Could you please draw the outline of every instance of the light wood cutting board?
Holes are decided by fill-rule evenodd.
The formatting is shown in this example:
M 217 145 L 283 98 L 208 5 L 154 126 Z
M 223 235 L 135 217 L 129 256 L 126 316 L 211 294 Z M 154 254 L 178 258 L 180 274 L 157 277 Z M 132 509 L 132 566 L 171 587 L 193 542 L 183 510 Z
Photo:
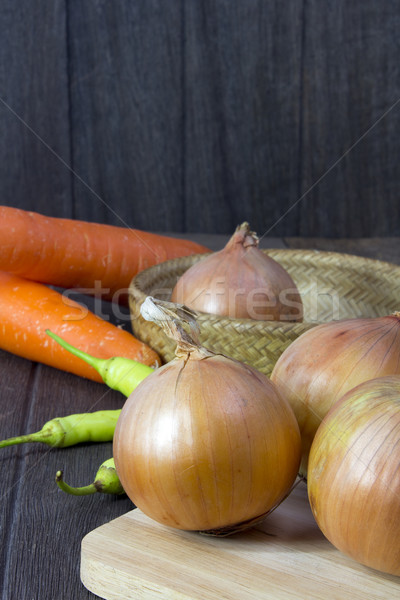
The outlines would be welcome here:
M 319 530 L 310 511 L 305 485 L 301 483 L 283 503 L 259 526 L 228 538 L 215 538 L 168 528 L 155 522 L 136 509 L 89 533 L 82 541 L 81 560 L 81 580 L 90 591 L 107 600 L 311 600 L 392 600 L 400 598 L 400 578 L 379 573 L 361 565 L 339 552 L 327 541 Z

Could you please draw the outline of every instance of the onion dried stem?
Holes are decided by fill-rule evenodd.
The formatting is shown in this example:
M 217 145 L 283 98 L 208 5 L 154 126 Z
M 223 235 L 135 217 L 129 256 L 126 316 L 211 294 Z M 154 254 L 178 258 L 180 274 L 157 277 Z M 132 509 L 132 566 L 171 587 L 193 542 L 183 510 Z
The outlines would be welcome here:
M 197 313 L 191 309 L 184 305 L 159 300 L 148 295 L 140 309 L 141 314 L 146 320 L 151 321 L 161 327 L 168 337 L 177 342 L 177 346 L 175 353 L 177 357 L 183 357 L 193 353 L 198 353 L 200 358 L 205 358 L 216 354 L 201 346 L 199 339 L 200 329 L 196 319 Z M 190 329 L 190 334 L 182 327 L 182 322 L 186 323 Z

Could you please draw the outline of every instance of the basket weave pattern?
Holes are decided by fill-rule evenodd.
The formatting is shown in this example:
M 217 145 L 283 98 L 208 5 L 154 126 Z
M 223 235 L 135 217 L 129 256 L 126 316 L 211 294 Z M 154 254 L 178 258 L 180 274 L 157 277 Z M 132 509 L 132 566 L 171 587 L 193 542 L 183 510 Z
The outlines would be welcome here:
M 400 309 L 400 266 L 356 256 L 311 250 L 264 250 L 290 273 L 300 292 L 304 308 L 304 322 L 293 323 L 230 318 L 198 313 L 201 343 L 208 348 L 246 363 L 269 375 L 282 352 L 301 334 L 315 325 L 333 320 L 358 317 L 373 317 L 384 316 Z M 164 300 L 170 300 L 170 296 L 178 278 L 191 266 L 206 255 L 195 255 L 168 261 L 145 270 L 138 274 L 131 283 L 129 299 L 133 332 L 140 339 L 155 349 L 166 363 L 174 357 L 175 343 L 167 337 L 156 324 L 145 321 L 140 315 L 140 307 L 148 294 Z

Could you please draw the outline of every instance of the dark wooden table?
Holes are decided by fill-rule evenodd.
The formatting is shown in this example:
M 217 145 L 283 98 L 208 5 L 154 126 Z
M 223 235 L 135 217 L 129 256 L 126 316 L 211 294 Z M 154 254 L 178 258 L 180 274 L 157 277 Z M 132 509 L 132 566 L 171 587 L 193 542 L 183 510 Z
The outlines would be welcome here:
M 113 497 L 99 494 L 83 497 L 69 496 L 60 491 L 54 481 L 56 471 L 61 468 L 67 481 L 73 485 L 83 485 L 91 482 L 100 463 L 112 455 L 111 443 L 79 445 L 68 449 L 51 449 L 42 444 L 26 444 L 0 450 L 1 488 L 1 520 L 0 539 L 2 590 L 1 600 L 79 600 L 97 598 L 80 583 L 80 543 L 86 533 L 132 509 L 134 505 L 125 497 Z M 0 409 L 0 438 L 4 438 L 38 430 L 48 419 L 73 413 L 123 407 L 124 397 L 102 385 L 0 351 Z M 262 247 L 295 248 L 315 248 L 345 252 L 386 260 L 400 264 L 400 239 L 345 240 L 282 238 L 267 238 L 262 240 Z M 226 240 L 225 236 L 206 236 L 194 235 L 190 237 L 204 243 L 212 249 L 220 249 Z M 118 316 L 117 321 L 129 327 L 128 314 Z M 92 307 L 91 299 L 87 299 L 88 306 Z M 104 310 L 112 312 L 109 305 Z

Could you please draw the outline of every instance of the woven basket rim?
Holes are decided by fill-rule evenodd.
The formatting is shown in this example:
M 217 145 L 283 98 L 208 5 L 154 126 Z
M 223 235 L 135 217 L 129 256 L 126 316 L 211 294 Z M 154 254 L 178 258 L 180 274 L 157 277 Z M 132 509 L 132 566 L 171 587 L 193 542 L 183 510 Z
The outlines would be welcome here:
M 308 256 L 312 254 L 323 261 L 332 258 L 336 258 L 342 262 L 343 266 L 351 266 L 354 268 L 362 266 L 374 271 L 382 271 L 391 270 L 398 271 L 400 276 L 400 266 L 389 262 L 367 257 L 344 253 L 314 249 L 295 249 L 270 248 L 261 250 L 267 254 L 271 254 L 275 256 L 284 255 Z M 162 270 L 166 272 L 181 265 L 185 265 L 189 262 L 200 260 L 214 253 L 213 251 L 208 253 L 191 255 L 168 260 L 148 268 L 137 274 L 132 280 L 129 287 L 129 295 L 134 302 L 143 302 L 147 295 L 141 288 L 142 280 L 148 280 L 149 275 L 154 274 L 154 278 Z M 270 321 L 247 319 L 216 315 L 199 311 L 196 311 L 199 321 L 204 321 L 235 324 L 251 324 L 262 329 L 273 326 L 284 329 L 300 328 L 319 323 L 305 321 L 299 322 Z

